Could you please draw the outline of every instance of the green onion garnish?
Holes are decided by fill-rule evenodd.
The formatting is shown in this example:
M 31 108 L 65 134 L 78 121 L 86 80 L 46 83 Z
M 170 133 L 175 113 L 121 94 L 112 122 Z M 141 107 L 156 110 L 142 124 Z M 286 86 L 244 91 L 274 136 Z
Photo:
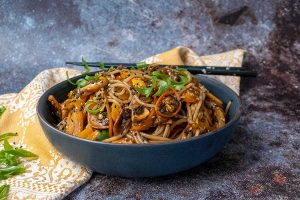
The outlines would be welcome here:
M 179 72 L 183 71 L 187 71 L 187 69 L 183 68 L 181 68 L 177 67 L 179 68 L 174 69 Z
M 105 68 L 105 64 L 103 62 L 99 62 L 99 69 L 104 69 Z
M 9 137 L 18 135 L 16 134 L 18 133 L 5 133 L 0 135 L 0 140 L 4 140 L 3 147 L 4 149 L 0 151 L 0 166 L 1 164 L 0 171 L 0 180 L 3 180 L 9 178 L 14 175 L 20 174 L 26 171 L 24 165 L 20 164 L 23 161 L 18 158 L 31 158 L 35 159 L 39 156 L 31 152 L 24 149 L 19 148 L 15 148 L 11 145 L 9 143 L 7 140 Z M 2 200 L 3 188 L 1 185 L 0 190 L 0 199 Z
M 78 86 L 77 85 L 77 84 L 70 80 L 68 73 L 68 71 L 66 71 L 67 80 L 70 84 Z
M 90 73 L 90 70 L 88 65 L 85 59 L 82 57 L 82 62 L 83 66 L 85 69 L 84 73 L 83 71 L 82 74 L 86 74 Z
M 149 64 L 148 64 L 144 62 L 138 62 L 140 63 L 136 63 L 136 65 L 137 69 L 142 69 L 140 68 L 148 67 Z
M 99 75 L 97 74 L 93 76 L 89 76 L 87 75 L 86 74 L 85 79 L 89 81 L 93 80 L 97 80 L 99 77 Z
M 9 189 L 9 185 L 5 185 L 7 184 L 0 186 L 0 200 L 6 200 L 8 197 Z
M 17 133 L 15 132 L 13 133 L 9 132 L 11 133 L 6 133 L 0 134 L 0 141 L 2 141 L 14 136 L 17 136 Z
M 85 105 L 85 111 L 92 114 L 98 114 L 98 113 L 103 111 L 105 107 L 106 103 L 106 99 L 105 98 L 103 103 L 99 108 L 95 109 L 89 109 L 89 106 L 93 104 L 97 104 L 97 102 L 90 100 L 87 101 Z
M 105 139 L 109 138 L 109 133 L 107 129 L 105 130 L 103 130 L 99 131 L 99 133 L 96 139 L 96 140 L 101 141 L 105 140 Z
M 5 111 L 6 111 L 6 107 L 4 106 L 0 106 L 0 118 Z
M 89 82 L 87 80 L 83 79 L 78 79 L 76 82 L 77 87 L 81 88 L 89 84 Z
M 66 72 L 67 80 L 70 84 L 77 86 L 79 88 L 81 88 L 89 84 L 89 82 L 87 80 L 83 79 L 82 78 L 77 80 L 74 84 L 73 80 L 72 82 L 69 77 L 68 72 Z

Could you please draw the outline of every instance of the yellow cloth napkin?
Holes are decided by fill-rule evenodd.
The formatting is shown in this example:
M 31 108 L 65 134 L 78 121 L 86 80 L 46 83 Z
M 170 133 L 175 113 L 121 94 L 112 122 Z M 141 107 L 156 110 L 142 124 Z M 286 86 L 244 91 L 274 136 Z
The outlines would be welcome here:
M 36 114 L 36 105 L 39 98 L 47 89 L 60 82 L 66 79 L 65 72 L 69 71 L 70 76 L 74 76 L 81 73 L 76 70 L 65 68 L 57 68 L 43 71 L 39 74 L 18 94 L 5 94 L 0 96 L 0 105 L 6 106 L 7 110 L 2 116 L 0 120 L 0 133 L 11 132 L 18 132 L 18 136 L 9 140 L 15 142 L 16 146 L 21 146 L 39 155 L 39 160 L 25 162 L 26 173 L 1 181 L 0 184 L 10 184 L 9 199 L 61 199 L 91 178 L 92 171 L 70 160 L 62 155 L 52 146 L 43 133 Z M 242 62 L 244 51 L 239 49 L 219 54 L 199 57 L 196 53 L 185 47 L 178 47 L 171 50 L 151 57 L 144 60 L 148 63 L 199 65 L 231 66 L 240 67 Z M 239 77 L 217 76 L 215 78 L 223 82 L 233 89 L 237 94 L 239 91 Z

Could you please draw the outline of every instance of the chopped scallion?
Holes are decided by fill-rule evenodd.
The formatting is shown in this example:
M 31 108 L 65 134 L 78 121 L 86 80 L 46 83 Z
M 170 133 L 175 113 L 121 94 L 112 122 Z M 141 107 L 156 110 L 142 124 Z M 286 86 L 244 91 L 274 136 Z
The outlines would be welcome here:
M 6 111 L 6 107 L 4 106 L 0 106 L 0 118 L 5 111 Z
M 106 103 L 106 99 L 105 98 L 103 103 L 99 108 L 95 109 L 89 109 L 89 106 L 95 104 L 97 104 L 97 102 L 90 100 L 87 101 L 85 105 L 85 111 L 92 114 L 98 114 L 98 113 L 103 111 L 105 107 Z
M 142 69 L 140 68 L 148 67 L 149 64 L 148 64 L 144 62 L 138 62 L 140 63 L 136 63 L 136 65 L 137 69 Z
M 100 131 L 99 132 L 99 133 L 96 139 L 96 140 L 101 141 L 105 140 L 105 139 L 109 138 L 109 134 L 108 130 L 102 130 Z
M 85 69 L 84 73 L 83 71 L 82 74 L 86 74 L 90 73 L 90 70 L 88 64 L 84 58 L 82 56 L 82 62 L 83 66 Z

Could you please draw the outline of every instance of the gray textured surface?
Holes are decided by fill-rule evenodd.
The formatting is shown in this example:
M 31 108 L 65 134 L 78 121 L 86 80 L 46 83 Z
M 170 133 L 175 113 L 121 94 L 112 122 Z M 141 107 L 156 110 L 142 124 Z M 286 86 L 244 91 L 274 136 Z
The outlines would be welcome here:
M 255 199 L 293 199 L 300 198 L 300 135 L 300 94 L 300 68 L 299 64 L 300 54 L 300 8 L 299 1 L 292 0 L 280 1 L 242 1 L 238 0 L 224 1 L 219 0 L 211 1 L 134 1 L 93 1 L 20 1 L 0 1 L 0 94 L 19 91 L 36 75 L 44 69 L 63 65 L 65 60 L 78 60 L 83 56 L 90 60 L 121 61 L 136 61 L 180 45 L 188 46 L 200 54 L 210 54 L 241 47 L 248 52 L 244 64 L 259 71 L 259 76 L 255 79 L 242 79 L 241 88 L 241 97 L 243 105 L 243 117 L 234 138 L 223 151 L 208 162 L 191 170 L 175 175 L 157 178 L 137 179 L 127 179 L 94 174 L 90 181 L 69 195 L 66 199 L 180 199 L 236 199 L 240 198 Z M 219 23 L 219 18 L 243 6 L 249 7 L 232 25 Z

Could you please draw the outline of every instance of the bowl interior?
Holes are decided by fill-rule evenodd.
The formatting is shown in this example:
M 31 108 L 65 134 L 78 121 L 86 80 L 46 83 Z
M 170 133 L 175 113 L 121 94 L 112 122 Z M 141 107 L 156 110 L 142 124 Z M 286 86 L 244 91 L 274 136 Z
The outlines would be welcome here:
M 229 125 L 232 122 L 238 119 L 240 115 L 240 101 L 236 93 L 228 87 L 222 83 L 218 81 L 208 77 L 200 75 L 196 75 L 195 77 L 212 93 L 224 102 L 224 109 L 229 101 L 233 102 L 232 103 L 228 111 L 226 118 L 226 123 L 225 127 Z M 55 128 L 59 121 L 58 120 L 54 113 L 54 111 L 50 103 L 47 99 L 49 95 L 54 95 L 57 99 L 60 102 L 64 101 L 67 97 L 68 91 L 75 89 L 76 86 L 69 84 L 66 80 L 49 89 L 42 95 L 40 99 L 37 107 L 37 111 L 40 118 L 46 123 L 51 126 Z M 74 82 L 80 78 L 82 78 L 86 75 L 81 75 L 70 79 Z M 90 73 L 92 76 L 95 72 Z M 72 137 L 77 138 L 77 137 L 69 135 Z

